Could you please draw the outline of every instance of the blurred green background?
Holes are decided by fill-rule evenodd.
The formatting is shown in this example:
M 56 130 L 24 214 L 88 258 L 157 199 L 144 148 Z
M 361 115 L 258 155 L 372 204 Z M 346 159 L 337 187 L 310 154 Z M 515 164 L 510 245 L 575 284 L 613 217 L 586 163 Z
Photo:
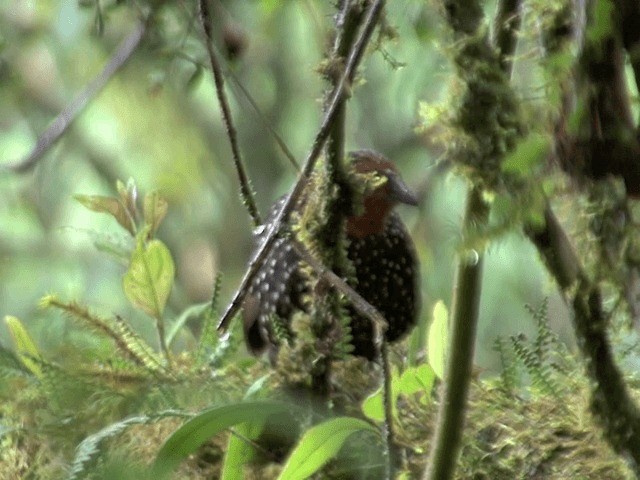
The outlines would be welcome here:
M 228 144 L 208 70 L 197 67 L 207 62 L 194 17 L 195 2 L 170 2 L 159 15 L 158 30 L 151 33 L 126 66 L 90 104 L 67 133 L 33 170 L 23 175 L 0 169 L 0 315 L 18 315 L 48 356 L 62 361 L 74 349 L 100 349 L 90 337 L 75 330 L 72 322 L 56 312 L 38 310 L 38 300 L 48 292 L 89 305 L 98 313 L 127 317 L 144 336 L 155 342 L 152 322 L 131 307 L 120 288 L 125 267 L 95 247 L 105 235 L 126 245 L 128 239 L 109 216 L 89 212 L 73 199 L 74 194 L 115 194 L 115 180 L 135 179 L 141 195 L 158 188 L 169 203 L 169 213 L 158 235 L 172 249 L 178 273 L 166 316 L 170 320 L 190 304 L 209 299 L 216 274 L 222 273 L 222 304 L 230 298 L 243 272 L 251 247 L 251 221 L 240 200 Z M 347 148 L 374 148 L 396 161 L 406 180 L 425 196 L 419 209 L 400 208 L 412 232 L 422 261 L 423 322 L 429 321 L 433 304 L 440 298 L 449 304 L 464 195 L 464 182 L 435 165 L 443 150 L 433 142 L 437 125 L 419 132 L 419 102 L 437 103 L 447 98 L 451 72 L 442 44 L 441 18 L 429 1 L 407 0 L 388 3 L 386 27 L 396 35 L 366 56 L 348 108 Z M 228 78 L 227 87 L 243 153 L 263 215 L 270 203 L 292 185 L 296 174 L 278 148 L 264 121 L 277 130 L 300 162 L 308 151 L 321 119 L 323 93 L 327 86 L 316 71 L 329 44 L 334 12 L 329 1 L 286 1 L 216 2 L 217 31 L 240 40 L 246 47 L 234 61 L 225 62 L 260 107 L 263 119 L 256 114 L 233 81 Z M 120 42 L 134 27 L 138 14 L 135 6 L 96 2 L 0 0 L 0 166 L 6 166 L 27 155 L 46 126 L 104 66 Z M 476 364 L 490 372 L 500 367 L 490 348 L 496 336 L 533 331 L 533 321 L 523 305 L 537 306 L 548 295 L 551 322 L 565 340 L 570 338 L 566 309 L 526 239 L 517 232 L 501 238 L 491 246 L 486 259 Z M 7 348 L 12 344 L 4 323 L 0 321 L 0 343 Z M 177 348 L 193 347 L 187 334 Z M 518 72 L 525 85 L 528 81 L 526 70 Z

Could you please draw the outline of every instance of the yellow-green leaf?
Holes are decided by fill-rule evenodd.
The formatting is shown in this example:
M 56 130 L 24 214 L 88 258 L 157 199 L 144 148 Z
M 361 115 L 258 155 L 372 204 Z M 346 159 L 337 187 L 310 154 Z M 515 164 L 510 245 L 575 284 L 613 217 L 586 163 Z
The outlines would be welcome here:
M 399 392 L 405 395 L 409 395 L 420 392 L 430 396 L 432 390 L 435 378 L 435 373 L 433 367 L 428 364 L 424 363 L 423 364 L 409 368 L 403 372 L 399 380 L 399 384 L 398 386 Z
M 348 417 L 339 417 L 314 426 L 304 434 L 291 454 L 278 479 L 283 480 L 304 480 L 316 472 L 337 454 L 349 436 L 360 431 L 369 431 L 375 433 L 379 433 L 377 429 L 367 422 L 358 418 Z
M 428 338 L 428 353 L 429 363 L 438 377 L 442 379 L 444 374 L 448 344 L 449 329 L 448 324 L 448 312 L 446 306 L 442 301 L 438 301 L 434 306 L 433 315 L 433 319 L 429 329 Z
M 153 240 L 146 243 L 140 238 L 137 243 L 136 249 L 133 251 L 129 268 L 123 278 L 123 288 L 126 295 L 133 305 L 155 318 L 160 320 L 172 287 L 175 269 L 173 260 L 167 247 L 159 240 Z M 141 232 L 140 237 L 144 236 L 145 232 Z
M 5 316 L 4 320 L 12 337 L 13 341 L 18 357 L 28 370 L 38 377 L 42 377 L 42 370 L 34 358 L 41 358 L 40 353 L 35 343 L 19 319 L 13 316 Z
M 116 221 L 132 235 L 135 235 L 135 226 L 131 217 L 122 201 L 114 197 L 95 195 L 82 195 L 78 194 L 73 197 L 84 206 L 90 210 L 97 212 L 110 214 Z
M 150 227 L 149 233 L 149 237 L 153 237 L 163 219 L 166 215 L 168 208 L 168 204 L 160 195 L 157 190 L 146 195 L 144 201 L 144 206 L 143 211 L 145 224 Z

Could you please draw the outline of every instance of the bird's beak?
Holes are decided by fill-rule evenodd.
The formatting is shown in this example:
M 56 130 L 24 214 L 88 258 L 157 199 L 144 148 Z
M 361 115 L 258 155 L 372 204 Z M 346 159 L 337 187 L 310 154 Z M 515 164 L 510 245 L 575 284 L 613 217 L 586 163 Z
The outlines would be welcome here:
M 418 197 L 400 177 L 398 174 L 394 173 L 388 176 L 388 184 L 390 191 L 391 198 L 398 202 L 414 206 L 418 205 L 419 201 Z

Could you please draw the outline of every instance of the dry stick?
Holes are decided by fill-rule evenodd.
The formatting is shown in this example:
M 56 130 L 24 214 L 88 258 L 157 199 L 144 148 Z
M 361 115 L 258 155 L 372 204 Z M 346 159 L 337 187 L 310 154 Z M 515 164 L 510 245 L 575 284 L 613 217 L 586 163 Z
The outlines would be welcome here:
M 266 238 L 252 259 L 237 291 L 218 325 L 218 330 L 225 331 L 229 323 L 239 310 L 246 295 L 248 286 L 263 263 L 265 258 L 294 206 L 301 194 L 308 181 L 328 135 L 339 105 L 345 94 L 346 87 L 353 75 L 362 57 L 385 2 L 384 0 L 376 0 L 369 9 L 362 31 L 350 54 L 343 74 L 339 83 L 334 90 L 333 95 L 311 149 L 305 161 L 304 167 L 293 189 L 288 195 L 284 204 L 271 226 Z
M 235 167 L 238 175 L 242 197 L 255 226 L 260 226 L 262 222 L 249 182 L 238 145 L 237 134 L 224 88 L 224 81 L 219 61 L 213 47 L 213 37 L 211 29 L 212 24 L 207 0 L 200 0 L 199 4 L 200 10 L 200 19 L 205 35 L 205 42 L 214 78 L 215 88 L 227 134 L 230 144 Z
M 441 398 L 433 444 L 431 448 L 428 464 L 423 476 L 424 480 L 448 480 L 454 476 L 464 425 L 467 399 L 471 374 L 482 283 L 483 254 L 479 253 L 476 259 L 461 258 L 457 267 L 452 305 L 452 326 L 449 355 L 446 366 L 444 390 Z M 502 0 L 498 6 L 495 29 L 497 33 L 494 41 L 500 50 L 500 68 L 509 75 L 512 64 L 510 59 L 516 47 L 515 35 L 519 27 L 520 19 L 518 13 L 520 0 Z M 475 185 L 469 193 L 464 219 L 464 226 L 474 225 L 485 226 L 489 216 L 489 208 L 482 198 L 482 189 Z M 457 35 L 478 35 L 477 30 L 482 13 L 477 2 L 470 9 L 471 14 L 467 17 L 447 19 Z
M 64 108 L 40 136 L 34 148 L 28 156 L 16 163 L 0 167 L 0 170 L 6 170 L 18 173 L 24 173 L 32 169 L 42 159 L 45 154 L 53 145 L 62 136 L 92 99 L 96 97 L 116 73 L 129 59 L 139 46 L 146 32 L 148 20 L 140 22 L 132 32 L 121 42 L 116 51 L 100 73 L 93 79 L 75 99 Z

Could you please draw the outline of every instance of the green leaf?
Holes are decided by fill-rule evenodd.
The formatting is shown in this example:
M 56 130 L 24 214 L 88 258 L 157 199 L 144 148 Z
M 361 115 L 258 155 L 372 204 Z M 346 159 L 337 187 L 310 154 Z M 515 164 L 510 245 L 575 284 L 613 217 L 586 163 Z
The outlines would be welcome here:
M 337 454 L 344 444 L 348 437 L 357 432 L 367 431 L 379 434 L 378 430 L 368 422 L 357 418 L 349 417 L 339 417 L 314 426 L 304 434 L 291 454 L 280 475 L 278 480 L 304 480 L 316 472 Z
M 20 320 L 16 317 L 7 315 L 4 319 L 7 326 L 12 337 L 13 341 L 18 357 L 27 369 L 40 379 L 42 376 L 42 371 L 38 363 L 34 359 L 41 358 L 39 351 L 35 343 L 25 328 Z
M 243 439 L 255 439 L 260 433 L 264 426 L 264 422 L 257 422 L 255 423 L 247 423 L 241 424 L 235 427 L 235 431 L 238 435 L 232 434 L 229 438 L 222 468 L 222 472 L 220 480 L 244 480 L 243 469 L 244 465 L 254 458 L 256 452 L 252 445 Z
M 141 239 L 145 236 L 145 232 L 141 232 L 128 269 L 123 278 L 123 288 L 127 297 L 133 305 L 157 319 L 161 318 L 172 287 L 175 269 L 172 257 L 168 249 L 161 241 L 156 239 L 146 243 Z
M 438 301 L 434 306 L 432 323 L 429 329 L 428 340 L 428 353 L 429 363 L 436 375 L 441 379 L 443 378 L 446 361 L 446 356 L 448 344 L 448 312 L 446 306 L 442 301 Z
M 365 416 L 373 421 L 382 422 L 385 417 L 382 388 L 380 387 L 366 398 L 362 403 L 361 408 Z M 397 412 L 396 401 L 398 393 L 399 376 L 399 372 L 397 368 L 394 368 L 391 374 L 391 390 L 392 412 L 395 419 L 397 416 Z
M 153 465 L 154 476 L 167 475 L 175 469 L 177 465 L 195 451 L 211 437 L 235 425 L 247 423 L 262 423 L 272 414 L 282 412 L 289 412 L 292 408 L 288 404 L 277 402 L 248 402 L 214 408 L 204 411 L 188 421 L 180 427 L 169 437 L 160 450 Z
M 168 204 L 160 195 L 157 190 L 146 195 L 144 201 L 144 206 L 143 210 L 145 225 L 150 226 L 149 234 L 149 238 L 152 238 L 155 234 L 159 226 L 166 215 L 168 210 Z
M 436 376 L 434 369 L 427 363 L 414 367 L 412 367 L 404 371 L 401 376 L 398 383 L 398 390 L 400 394 L 409 395 L 420 392 L 430 396 Z
M 367 397 L 362 403 L 361 409 L 366 417 L 374 421 L 380 422 L 384 420 L 384 409 L 382 395 L 382 388 L 378 388 L 378 389 Z M 395 407 L 395 400 L 394 405 Z
M 95 195 L 79 195 L 74 195 L 75 199 L 88 209 L 96 212 L 109 214 L 124 228 L 133 236 L 135 236 L 135 226 L 131 217 L 122 201 L 114 197 Z
M 548 153 L 550 147 L 548 138 L 544 136 L 536 134 L 531 134 L 518 144 L 512 153 L 508 154 L 502 164 L 502 170 L 506 173 L 510 173 L 518 175 L 522 177 L 527 177 L 531 175 L 536 166 L 540 165 Z

